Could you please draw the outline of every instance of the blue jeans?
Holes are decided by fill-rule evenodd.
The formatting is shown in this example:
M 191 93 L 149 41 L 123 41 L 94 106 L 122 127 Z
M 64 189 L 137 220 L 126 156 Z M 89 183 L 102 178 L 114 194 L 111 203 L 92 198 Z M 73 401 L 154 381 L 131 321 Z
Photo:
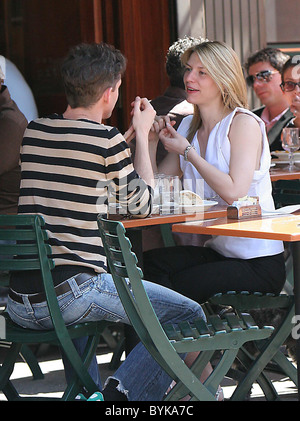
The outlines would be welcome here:
M 99 274 L 78 286 L 72 277 L 64 282 L 70 283 L 71 291 L 59 296 L 58 300 L 63 317 L 67 325 L 88 321 L 106 320 L 114 322 L 130 323 L 118 296 L 111 274 Z M 170 378 L 153 359 L 140 342 L 131 352 L 116 372 L 113 377 L 119 381 L 119 390 L 127 395 L 129 400 L 135 401 L 142 400 L 161 400 L 170 383 Z M 204 312 L 199 304 L 171 290 L 144 280 L 144 285 L 155 312 L 162 323 L 170 322 L 175 324 L 180 321 L 184 320 L 188 321 L 198 317 L 205 318 Z M 24 304 L 19 303 L 9 298 L 7 309 L 12 320 L 23 327 L 34 329 L 52 329 L 52 324 L 46 302 L 31 305 L 26 294 L 22 296 Z M 92 367 L 91 372 L 94 381 L 98 383 L 101 391 L 101 383 Z M 82 340 L 77 342 L 77 349 L 82 345 Z

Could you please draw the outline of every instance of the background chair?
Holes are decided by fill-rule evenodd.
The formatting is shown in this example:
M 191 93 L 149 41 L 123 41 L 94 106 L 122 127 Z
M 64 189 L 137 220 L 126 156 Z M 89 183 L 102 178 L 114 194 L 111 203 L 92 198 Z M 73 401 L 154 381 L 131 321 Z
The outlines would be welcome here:
M 279 400 L 279 395 L 267 375 L 265 371 L 270 370 L 284 374 L 290 378 L 297 387 L 297 369 L 290 360 L 286 357 L 281 348 L 291 332 L 292 326 L 292 319 L 295 313 L 294 298 L 293 296 L 285 294 L 276 295 L 272 294 L 250 293 L 246 291 L 239 293 L 232 291 L 225 294 L 217 294 L 209 299 L 209 304 L 221 306 L 230 306 L 239 314 L 246 311 L 252 314 L 256 322 L 259 323 L 256 319 L 255 312 L 258 311 L 257 317 L 261 316 L 263 320 L 262 324 L 267 322 L 263 312 L 267 312 L 270 310 L 281 311 L 280 320 L 273 333 L 269 338 L 263 341 L 254 342 L 249 349 L 248 344 L 240 348 L 237 358 L 240 364 L 237 368 L 242 370 L 231 371 L 231 377 L 238 381 L 238 385 L 231 398 L 233 400 L 245 400 L 250 391 L 252 385 L 255 381 L 259 384 L 267 400 Z M 274 320 L 270 320 L 271 325 Z
M 300 204 L 300 180 L 279 180 L 273 183 L 273 197 L 276 209 L 284 206 Z M 285 254 L 286 264 L 287 280 L 284 289 L 289 294 L 293 294 L 293 274 L 292 259 L 290 249 L 290 243 L 285 243 Z
M 241 314 L 240 319 L 234 315 L 227 314 L 224 320 L 215 315 L 209 316 L 207 323 L 202 319 L 197 319 L 193 323 L 181 322 L 176 328 L 172 325 L 162 326 L 156 316 L 142 282 L 142 271 L 137 265 L 136 255 L 131 250 L 131 243 L 125 235 L 124 225 L 117 221 L 111 221 L 99 216 L 98 223 L 101 237 L 110 268 L 117 290 L 126 312 L 133 326 L 144 345 L 152 356 L 177 384 L 166 396 L 164 400 L 177 400 L 189 394 L 192 400 L 214 400 L 218 386 L 230 368 L 240 347 L 247 341 L 269 337 L 274 328 L 264 328 L 260 329 L 254 325 L 252 318 L 246 314 Z M 221 360 L 207 380 L 202 384 L 199 379 L 200 375 L 216 351 L 222 350 Z M 187 367 L 179 355 L 195 351 L 201 352 L 191 368 Z
M 78 324 L 67 327 L 63 320 L 55 292 L 51 273 L 54 263 L 50 256 L 51 249 L 47 242 L 47 233 L 43 230 L 44 222 L 40 216 L 22 215 L 0 215 L 0 240 L 11 241 L 15 244 L 0 245 L 0 271 L 14 271 L 37 270 L 41 271 L 46 298 L 53 325 L 53 330 L 38 330 L 24 329 L 12 322 L 6 312 L 1 314 L 1 318 L 5 317 L 5 332 L 0 339 L 7 347 L 7 352 L 4 360 L 0 368 L 0 388 L 8 400 L 17 400 L 22 399 L 10 381 L 10 377 L 19 354 L 24 345 L 48 343 L 59 345 L 75 371 L 73 378 L 69 383 L 61 399 L 66 400 L 73 400 L 78 393 L 84 388 L 90 396 L 98 389 L 88 373 L 87 369 L 96 350 L 100 336 L 108 322 L 91 322 Z M 79 356 L 71 340 L 80 337 L 89 337 L 83 356 Z
M 295 205 L 300 203 L 300 180 L 279 180 L 273 183 L 273 198 L 275 203 L 275 207 L 277 208 L 289 205 Z

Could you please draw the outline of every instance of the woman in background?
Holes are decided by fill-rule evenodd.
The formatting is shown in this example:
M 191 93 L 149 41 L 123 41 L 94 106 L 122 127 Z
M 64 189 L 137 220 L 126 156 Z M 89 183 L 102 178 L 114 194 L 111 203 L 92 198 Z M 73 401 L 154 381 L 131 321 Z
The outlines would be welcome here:
M 284 93 L 287 100 L 290 106 L 290 111 L 294 114 L 295 118 L 290 123 L 289 127 L 300 127 L 300 56 L 290 58 L 285 64 L 282 70 L 282 79 L 281 88 Z

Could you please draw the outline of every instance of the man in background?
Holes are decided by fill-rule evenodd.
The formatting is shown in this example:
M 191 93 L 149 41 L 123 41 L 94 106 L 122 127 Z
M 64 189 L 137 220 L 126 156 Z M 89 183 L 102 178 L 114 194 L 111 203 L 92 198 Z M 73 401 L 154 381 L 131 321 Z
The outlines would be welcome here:
M 293 116 L 289 109 L 289 105 L 284 94 L 280 88 L 281 78 L 281 73 L 284 63 L 289 59 L 288 55 L 284 54 L 281 50 L 272 48 L 265 48 L 258 51 L 249 57 L 245 65 L 246 70 L 248 75 L 246 79 L 248 85 L 252 87 L 255 93 L 263 105 L 257 109 L 253 110 L 255 114 L 261 117 L 265 123 L 271 151 L 278 150 L 282 150 L 281 141 L 281 133 L 283 128 L 288 125 Z

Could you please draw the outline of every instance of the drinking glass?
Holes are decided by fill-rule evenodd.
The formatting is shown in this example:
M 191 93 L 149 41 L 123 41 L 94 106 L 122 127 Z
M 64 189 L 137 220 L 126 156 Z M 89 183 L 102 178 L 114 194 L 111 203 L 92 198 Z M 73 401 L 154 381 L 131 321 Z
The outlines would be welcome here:
M 171 176 L 163 174 L 156 174 L 155 177 L 154 203 L 154 206 L 159 206 L 159 214 L 174 214 L 179 213 L 179 193 L 181 189 L 181 184 L 180 180 L 178 176 Z
M 288 170 L 292 172 L 295 168 L 294 161 L 294 152 L 296 152 L 300 147 L 299 133 L 299 129 L 297 128 L 283 128 L 282 135 L 282 146 L 284 150 L 289 152 L 289 165 Z

